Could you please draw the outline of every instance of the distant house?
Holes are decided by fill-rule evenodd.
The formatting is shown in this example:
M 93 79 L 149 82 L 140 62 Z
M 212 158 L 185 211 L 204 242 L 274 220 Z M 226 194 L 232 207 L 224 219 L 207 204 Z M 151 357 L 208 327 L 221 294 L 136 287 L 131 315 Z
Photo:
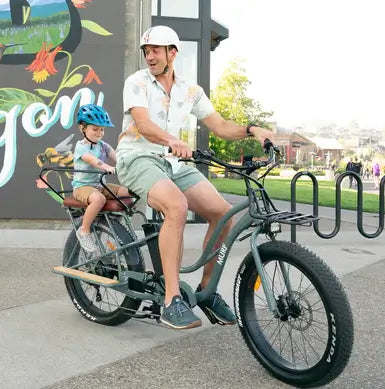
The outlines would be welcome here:
M 305 137 L 295 132 L 289 134 L 275 134 L 275 141 L 276 145 L 280 148 L 283 158 L 285 164 L 294 164 L 301 165 L 311 160 L 311 153 L 316 153 L 317 149 L 316 144 L 312 141 Z
M 338 162 L 342 159 L 342 154 L 344 147 L 338 140 L 331 138 L 312 137 L 311 140 L 316 146 L 317 157 L 323 161 L 325 161 L 325 165 L 329 165 L 334 160 Z
M 288 134 L 275 134 L 275 141 L 277 145 L 281 150 L 285 164 L 291 164 L 304 165 L 312 163 L 315 161 L 320 161 L 324 165 L 328 165 L 333 161 L 340 161 L 342 158 L 342 154 L 345 147 L 335 139 L 329 138 L 315 137 L 307 138 L 295 132 Z

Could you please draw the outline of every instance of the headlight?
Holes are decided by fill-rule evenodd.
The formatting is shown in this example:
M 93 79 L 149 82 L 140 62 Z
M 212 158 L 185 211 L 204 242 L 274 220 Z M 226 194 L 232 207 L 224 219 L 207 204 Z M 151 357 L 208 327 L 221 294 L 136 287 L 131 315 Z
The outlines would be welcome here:
M 270 225 L 270 232 L 272 233 L 276 233 L 281 231 L 280 223 L 276 222 L 272 222 Z

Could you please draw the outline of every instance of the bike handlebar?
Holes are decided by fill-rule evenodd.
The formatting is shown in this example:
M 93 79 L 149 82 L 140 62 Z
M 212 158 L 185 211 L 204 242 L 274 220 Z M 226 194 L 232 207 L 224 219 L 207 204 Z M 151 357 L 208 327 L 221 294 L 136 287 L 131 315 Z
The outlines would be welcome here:
M 252 157 L 244 162 L 247 162 L 242 165 L 236 165 L 228 163 L 216 157 L 213 151 L 202 151 L 198 149 L 195 151 L 193 151 L 192 160 L 188 159 L 181 159 L 181 161 L 191 161 L 197 164 L 201 163 L 208 164 L 212 162 L 216 163 L 228 169 L 235 170 L 246 170 L 246 174 L 249 174 L 256 170 L 269 165 L 273 162 L 275 162 L 275 157 L 280 155 L 280 151 L 269 139 L 265 139 L 264 143 L 264 147 L 265 153 L 269 157 L 265 160 L 252 161 Z

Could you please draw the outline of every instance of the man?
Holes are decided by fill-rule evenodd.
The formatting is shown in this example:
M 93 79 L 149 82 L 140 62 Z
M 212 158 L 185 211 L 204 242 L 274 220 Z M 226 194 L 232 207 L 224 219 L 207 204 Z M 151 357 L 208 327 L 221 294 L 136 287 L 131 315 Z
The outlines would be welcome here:
M 346 166 L 346 171 L 355 171 L 355 166 L 352 158 L 350 158 L 350 159 Z M 353 180 L 353 176 L 351 175 L 349 175 L 349 188 L 352 188 Z
M 208 221 L 208 229 L 204 241 L 205 246 L 220 218 L 232 207 L 195 167 L 178 162 L 178 158 L 192 158 L 192 149 L 178 137 L 189 114 L 193 114 L 209 129 L 217 135 L 226 139 L 236 140 L 251 136 L 255 137 L 262 143 L 267 138 L 273 140 L 271 131 L 253 125 L 241 126 L 225 120 L 217 113 L 201 87 L 187 82 L 178 77 L 174 70 L 174 61 L 180 48 L 179 38 L 173 29 L 165 26 L 156 26 L 148 30 L 143 34 L 140 45 L 149 69 L 141 70 L 128 77 L 124 86 L 124 112 L 123 129 L 119 139 L 117 151 L 117 171 L 120 182 L 138 195 L 150 206 L 163 213 L 164 219 L 159 236 L 159 247 L 166 288 L 164 306 L 162 310 L 161 321 L 172 328 L 179 329 L 193 328 L 201 325 L 201 321 L 181 298 L 179 287 L 179 272 L 183 249 L 183 234 L 188 210 L 192 211 Z M 199 307 L 209 316 L 214 316 L 216 320 L 222 324 L 232 324 L 236 322 L 234 314 L 217 292 L 213 298 L 199 303 Z M 215 258 L 204 267 L 203 275 L 198 290 L 204 289 L 208 283 L 215 263 Z M 217 245 L 218 248 L 231 227 L 229 222 L 223 230 Z M 172 149 L 172 157 L 165 155 Z
M 361 176 L 362 170 L 362 164 L 360 160 L 359 162 L 357 157 L 355 157 L 353 165 L 353 171 L 357 173 L 360 177 Z

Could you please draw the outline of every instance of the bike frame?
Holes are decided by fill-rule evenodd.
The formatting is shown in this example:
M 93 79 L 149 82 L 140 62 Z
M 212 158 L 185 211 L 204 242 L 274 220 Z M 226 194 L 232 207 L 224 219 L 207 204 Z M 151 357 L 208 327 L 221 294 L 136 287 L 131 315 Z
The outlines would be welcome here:
M 180 269 L 180 274 L 191 273 L 202 267 L 215 258 L 216 260 L 210 280 L 206 288 L 198 292 L 193 292 L 192 288 L 184 281 L 180 281 L 180 287 L 187 294 L 192 306 L 208 298 L 215 293 L 233 245 L 237 238 L 246 230 L 253 226 L 253 231 L 240 238 L 242 240 L 250 236 L 250 247 L 269 307 L 275 316 L 279 316 L 277 305 L 261 260 L 258 250 L 258 236 L 262 233 L 268 233 L 272 237 L 276 236 L 269 231 L 269 226 L 276 221 L 291 224 L 304 224 L 314 220 L 314 216 L 277 211 L 261 183 L 248 175 L 235 171 L 244 177 L 248 195 L 248 199 L 243 202 L 235 205 L 220 219 L 200 257 L 194 264 Z M 126 208 L 124 212 L 115 212 L 101 211 L 99 217 L 104 217 L 117 245 L 116 249 L 107 253 L 98 237 L 97 242 L 102 254 L 68 268 L 76 269 L 82 266 L 91 265 L 92 271 L 100 260 L 114 254 L 116 258 L 118 277 L 118 283 L 110 285 L 100 283 L 100 285 L 116 290 L 132 298 L 153 301 L 161 306 L 164 301 L 164 291 L 160 284 L 155 289 L 155 293 L 140 292 L 129 288 L 129 279 L 143 282 L 145 273 L 122 269 L 119 256 L 122 251 L 132 248 L 141 247 L 147 244 L 149 240 L 158 238 L 159 232 L 155 232 L 138 240 L 129 217 L 138 212 Z M 123 217 L 128 231 L 135 241 L 120 246 L 117 234 L 110 218 Z M 247 209 L 248 210 L 231 229 L 219 248 L 214 248 L 224 227 L 234 216 Z M 291 288 L 289 283 L 285 266 L 280 262 L 287 289 L 290 293 Z M 78 227 L 70 206 L 67 210 L 75 229 Z M 71 252 L 70 260 L 77 247 L 78 241 Z M 102 175 L 100 180 L 103 186 L 108 189 L 104 184 L 102 179 L 105 173 L 98 173 Z M 250 180 L 256 184 L 257 188 L 251 188 Z M 56 192 L 44 179 L 41 172 L 40 176 L 47 185 Z M 82 280 L 81 276 L 75 276 L 70 276 Z M 299 218 L 301 222 L 291 222 Z M 146 217 L 142 215 L 147 222 Z
M 184 301 L 192 307 L 214 296 L 235 241 L 250 240 L 250 249 L 237 271 L 234 288 L 234 305 L 236 317 L 241 334 L 253 354 L 270 373 L 285 382 L 299 387 L 320 386 L 336 378 L 344 368 L 351 353 L 354 333 L 352 313 L 341 284 L 332 272 L 317 255 L 302 247 L 296 247 L 295 243 L 276 240 L 276 235 L 281 232 L 281 224 L 310 226 L 319 216 L 302 214 L 295 211 L 278 211 L 265 190 L 263 179 L 276 164 L 274 160 L 276 150 L 273 146 L 267 147 L 265 141 L 265 148 L 268 159 L 264 161 L 253 160 L 251 156 L 245 157 L 242 166 L 232 165 L 217 159 L 211 151 L 193 151 L 192 162 L 215 166 L 219 165 L 243 177 L 247 196 L 244 201 L 235 205 L 219 220 L 200 255 L 193 264 L 180 268 L 180 275 L 194 272 L 210 262 L 213 270 L 206 288 L 195 293 L 189 284 L 179 280 L 180 293 Z M 86 205 L 71 198 L 65 198 L 61 178 L 60 183 L 61 191 L 55 191 L 40 174 L 41 179 L 62 198 L 74 228 L 66 242 L 63 266 L 55 266 L 52 271 L 65 277 L 65 283 L 70 297 L 75 306 L 88 320 L 107 325 L 118 325 L 132 318 L 163 320 L 161 307 L 164 303 L 165 284 L 158 243 L 163 217 L 159 211 L 154 210 L 152 220 L 148 220 L 145 214 L 135 208 L 133 198 L 118 198 L 107 200 L 103 209 L 97 216 L 92 226 L 99 251 L 88 253 L 82 249 L 75 232 L 79 227 Z M 144 238 L 138 238 L 131 217 L 136 214 L 142 215 Z M 140 247 L 147 245 L 154 271 L 146 271 Z M 216 318 L 200 304 L 211 323 L 227 324 Z M 260 167 L 267 167 L 266 173 L 257 179 L 250 174 Z M 261 245 L 258 240 L 262 233 L 272 241 Z M 100 173 L 102 185 L 108 190 L 103 181 L 104 173 Z M 248 305 L 256 300 L 260 300 L 253 308 Z M 224 230 L 228 234 L 223 238 Z
M 255 226 L 256 220 L 249 213 L 245 213 L 236 224 L 232 227 L 223 243 L 219 248 L 213 249 L 224 226 L 235 215 L 249 207 L 249 199 L 240 204 L 237 204 L 229 211 L 224 215 L 214 230 L 208 242 L 199 259 L 192 265 L 180 268 L 180 273 L 191 273 L 197 270 L 206 264 L 215 257 L 218 256 L 209 283 L 206 288 L 201 291 L 194 294 L 196 302 L 203 301 L 213 294 L 216 290 L 233 244 L 241 233 L 246 230 L 253 224 L 255 225 L 251 241 L 251 247 L 258 271 L 261 276 L 263 286 L 267 282 L 259 255 L 256 242 L 258 234 L 263 230 L 263 221 L 259 220 Z M 125 294 L 130 297 L 145 300 L 151 300 L 159 303 L 163 302 L 155 295 L 134 291 L 126 287 L 129 278 L 131 278 L 141 282 L 143 278 L 143 273 L 131 271 L 124 271 L 121 269 L 120 260 L 117 259 L 119 279 L 119 283 L 109 287 Z M 159 233 L 157 232 L 148 236 L 127 244 L 117 247 L 114 254 L 118 257 L 120 252 L 130 248 L 140 247 L 146 245 L 148 240 L 158 237 Z M 127 217 L 126 215 L 119 213 L 102 212 L 102 213 L 118 245 L 118 239 L 111 221 L 111 216 L 120 216 Z M 104 253 L 100 255 L 70 267 L 75 269 L 82 266 L 94 264 L 113 253 Z M 270 295 L 272 308 L 276 309 L 275 301 L 270 290 L 266 287 L 266 296 Z M 97 242 L 101 250 L 105 250 L 101 242 Z M 74 218 L 70 215 L 72 222 L 76 226 Z M 131 232 L 133 235 L 134 231 L 132 228 Z M 126 225 L 131 226 L 130 222 Z

